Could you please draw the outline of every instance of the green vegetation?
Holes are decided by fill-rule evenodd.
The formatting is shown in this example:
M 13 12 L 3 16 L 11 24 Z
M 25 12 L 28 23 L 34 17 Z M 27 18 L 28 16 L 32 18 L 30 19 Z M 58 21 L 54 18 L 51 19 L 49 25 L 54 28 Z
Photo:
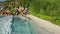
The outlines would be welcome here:
M 21 6 L 29 8 L 31 12 L 30 14 L 31 14 L 40 18 L 50 21 L 55 24 L 60 25 L 60 0 L 18 0 L 16 1 L 18 1 L 18 4 L 15 4 L 11 7 L 16 7 Z M 10 5 L 8 4 L 17 0 L 8 0 L 7 0 L 5 4 L 6 6 Z
M 39 0 L 41 1 L 38 0 L 37 1 L 33 1 L 30 6 L 31 14 L 40 18 L 50 21 L 55 24 L 60 26 L 60 0 Z
M 32 12 L 31 13 L 31 14 L 40 18 L 45 20 L 50 21 L 55 24 L 60 26 L 60 17 L 54 16 L 53 17 L 45 15 Z

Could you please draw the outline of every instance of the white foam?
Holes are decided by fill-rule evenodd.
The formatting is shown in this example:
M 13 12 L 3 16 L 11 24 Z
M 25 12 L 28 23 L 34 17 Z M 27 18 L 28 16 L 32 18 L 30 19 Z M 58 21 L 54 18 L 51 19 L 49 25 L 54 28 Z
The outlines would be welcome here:
M 12 16 L 3 16 L 5 17 L 1 17 L 0 20 L 0 34 L 10 34 L 11 32 L 11 26 L 12 22 L 11 24 Z

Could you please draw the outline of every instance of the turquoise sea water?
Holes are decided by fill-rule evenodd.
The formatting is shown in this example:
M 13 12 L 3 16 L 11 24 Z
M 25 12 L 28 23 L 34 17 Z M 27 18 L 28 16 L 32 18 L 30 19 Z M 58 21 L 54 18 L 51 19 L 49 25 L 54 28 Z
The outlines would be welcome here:
M 11 16 L 0 16 L 0 34 L 52 34 L 52 33 L 48 31 L 41 27 L 38 27 L 37 24 L 34 23 L 30 20 L 29 19 L 22 16 L 13 16 L 15 17 Z
M 12 27 L 13 31 L 12 29 L 12 34 L 31 34 L 28 22 L 26 18 L 21 16 L 20 17 L 16 17 L 16 15 L 12 21 L 13 21 Z

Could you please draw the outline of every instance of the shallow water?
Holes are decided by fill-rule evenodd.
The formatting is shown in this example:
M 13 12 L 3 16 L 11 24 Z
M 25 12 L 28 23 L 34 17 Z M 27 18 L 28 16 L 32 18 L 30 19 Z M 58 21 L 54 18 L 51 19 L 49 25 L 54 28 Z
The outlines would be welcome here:
M 37 24 L 34 23 L 30 20 L 22 16 L 13 16 L 15 17 L 9 16 L 0 16 L 0 34 L 53 34 L 49 32 L 48 31 L 41 27 L 38 27 Z
M 13 20 L 12 19 L 13 22 L 12 27 L 13 31 L 12 29 L 12 34 L 31 34 L 30 30 L 27 19 L 26 19 L 23 17 L 17 17 L 15 16 Z
M 12 16 L 0 16 L 0 34 L 10 34 L 11 32 L 11 24 Z

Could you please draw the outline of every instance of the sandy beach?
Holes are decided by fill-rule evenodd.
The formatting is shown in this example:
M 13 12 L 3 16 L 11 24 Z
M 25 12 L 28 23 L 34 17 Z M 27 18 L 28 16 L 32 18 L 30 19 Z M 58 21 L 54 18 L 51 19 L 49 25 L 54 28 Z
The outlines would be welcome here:
M 48 31 L 54 34 L 60 34 L 60 26 L 58 26 L 54 24 L 53 24 L 50 22 L 39 18 L 32 15 L 27 15 L 27 17 L 31 19 L 31 21 L 32 19 L 34 23 L 38 24 L 39 27 L 42 27 Z

